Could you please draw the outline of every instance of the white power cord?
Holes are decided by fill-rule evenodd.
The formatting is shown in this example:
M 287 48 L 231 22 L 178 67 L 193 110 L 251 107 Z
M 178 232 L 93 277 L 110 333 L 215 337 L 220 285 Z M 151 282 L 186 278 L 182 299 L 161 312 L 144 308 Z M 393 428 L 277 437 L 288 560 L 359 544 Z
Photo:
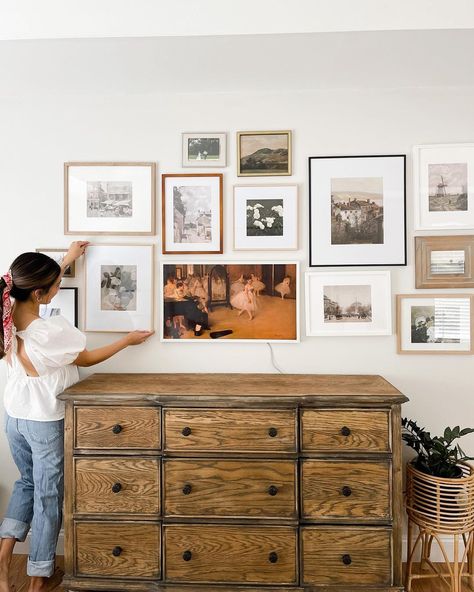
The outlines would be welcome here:
M 271 362 L 276 371 L 282 374 L 285 374 L 284 370 L 282 370 L 280 366 L 276 362 L 273 348 L 270 342 L 267 342 L 268 347 L 269 346 L 271 354 Z

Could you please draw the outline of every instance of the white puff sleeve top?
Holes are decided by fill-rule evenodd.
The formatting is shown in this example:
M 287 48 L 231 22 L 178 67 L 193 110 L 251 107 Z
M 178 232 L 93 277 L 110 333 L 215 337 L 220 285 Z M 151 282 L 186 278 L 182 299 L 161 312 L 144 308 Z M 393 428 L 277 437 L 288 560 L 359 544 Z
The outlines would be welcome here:
M 79 353 L 86 348 L 86 336 L 61 316 L 55 316 L 47 319 L 37 319 L 30 323 L 24 331 L 14 331 L 13 347 L 11 358 L 11 364 L 7 364 L 8 369 L 7 380 L 4 395 L 4 405 L 8 415 L 15 418 L 39 421 L 50 421 L 64 419 L 64 403 L 56 396 L 79 380 L 79 370 L 73 363 Z M 24 341 L 26 354 L 38 373 L 37 377 L 28 376 L 17 354 L 17 336 Z

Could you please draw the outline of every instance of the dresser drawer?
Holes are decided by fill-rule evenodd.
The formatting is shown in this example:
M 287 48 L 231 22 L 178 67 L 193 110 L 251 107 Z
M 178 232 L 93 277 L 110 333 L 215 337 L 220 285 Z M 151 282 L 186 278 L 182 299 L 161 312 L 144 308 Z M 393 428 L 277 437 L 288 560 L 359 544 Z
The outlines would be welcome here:
M 160 577 L 160 528 L 159 524 L 137 523 L 81 522 L 75 522 L 75 571 L 77 576 L 112 576 L 118 578 L 132 578 L 155 579 Z
M 76 407 L 75 412 L 75 448 L 90 449 L 160 449 L 160 409 L 155 407 L 104 406 L 105 407 Z
M 389 425 L 389 411 L 315 410 L 305 409 L 302 414 L 302 447 L 304 451 L 321 451 L 334 452 L 338 451 L 373 452 L 388 452 L 390 448 Z
M 214 583 L 213 582 L 252 584 L 292 584 L 297 582 L 296 555 L 296 530 L 290 527 L 261 527 L 216 525 L 212 526 L 204 525 L 166 525 L 164 529 L 164 545 L 165 549 L 164 566 L 165 579 L 170 582 Z
M 99 513 L 104 514 L 128 513 L 137 514 L 160 514 L 160 464 L 158 459 L 126 458 L 122 457 L 96 458 L 85 458 L 74 458 L 75 490 L 75 512 L 87 514 Z
M 339 461 L 305 460 L 302 464 L 302 497 L 303 501 L 302 516 L 307 519 L 320 519 L 343 520 L 350 519 L 362 521 L 373 520 L 387 520 L 391 518 L 390 487 L 390 461 Z
M 385 528 L 329 527 L 304 527 L 302 531 L 303 584 L 316 586 L 329 585 L 340 586 L 344 585 L 359 586 L 389 586 L 391 582 L 391 531 Z M 360 588 L 365 592 L 367 588 Z
M 164 503 L 165 515 L 170 516 L 248 518 L 297 518 L 296 499 L 296 462 L 269 460 L 264 461 L 242 460 L 209 460 L 165 460 L 164 465 Z
M 296 410 L 275 411 L 271 410 L 183 409 L 165 409 L 164 414 L 165 448 L 168 451 L 177 451 L 246 452 L 296 452 Z

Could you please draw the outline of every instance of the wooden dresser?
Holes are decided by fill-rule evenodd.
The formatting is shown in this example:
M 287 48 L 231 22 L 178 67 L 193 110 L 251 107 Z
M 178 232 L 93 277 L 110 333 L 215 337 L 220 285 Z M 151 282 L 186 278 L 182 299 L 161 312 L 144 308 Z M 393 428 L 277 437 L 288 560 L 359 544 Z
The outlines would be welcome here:
M 364 591 L 390 592 L 401 591 L 401 459 L 400 406 L 407 398 L 380 376 L 240 374 L 96 374 L 68 389 L 61 397 L 66 403 L 65 478 L 65 589 L 73 590 L 204 592 Z

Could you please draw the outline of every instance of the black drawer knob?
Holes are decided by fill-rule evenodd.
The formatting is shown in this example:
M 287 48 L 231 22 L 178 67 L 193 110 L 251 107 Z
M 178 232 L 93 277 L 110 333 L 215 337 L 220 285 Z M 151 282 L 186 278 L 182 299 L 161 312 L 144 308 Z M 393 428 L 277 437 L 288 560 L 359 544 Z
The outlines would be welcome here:
M 190 561 L 192 557 L 192 552 L 190 550 L 186 550 L 183 554 L 182 556 L 184 561 Z
M 272 485 L 268 488 L 268 492 L 270 496 L 276 496 L 278 492 L 278 488 L 276 486 Z
M 272 563 L 276 563 L 278 560 L 278 556 L 276 552 L 271 552 L 269 555 L 269 562 Z
M 342 495 L 346 497 L 347 497 L 351 496 L 352 492 L 351 488 L 348 486 L 344 486 L 342 489 Z
M 120 482 L 119 484 L 118 482 L 114 484 L 113 483 L 112 489 L 113 493 L 118 493 L 122 490 L 122 486 Z
M 112 429 L 112 430 L 114 434 L 118 434 L 121 433 L 122 429 L 123 429 L 121 425 L 119 424 L 115 424 Z
M 276 437 L 278 433 L 278 430 L 274 427 L 270 427 L 268 431 L 268 435 L 273 438 L 274 437 Z
M 346 554 L 342 555 L 342 561 L 344 565 L 350 565 L 352 562 L 351 556 L 349 554 Z
M 185 484 L 182 490 L 182 493 L 185 495 L 189 495 L 192 491 L 192 486 L 189 484 Z
M 121 555 L 122 551 L 122 548 L 120 546 L 116 546 L 112 551 L 113 556 L 117 557 Z
M 349 427 L 345 426 L 344 425 L 341 429 L 340 433 L 344 436 L 348 437 L 351 433 L 351 431 Z
M 186 437 L 190 435 L 191 435 L 192 431 L 190 427 L 188 426 L 187 426 L 182 429 L 182 435 Z

